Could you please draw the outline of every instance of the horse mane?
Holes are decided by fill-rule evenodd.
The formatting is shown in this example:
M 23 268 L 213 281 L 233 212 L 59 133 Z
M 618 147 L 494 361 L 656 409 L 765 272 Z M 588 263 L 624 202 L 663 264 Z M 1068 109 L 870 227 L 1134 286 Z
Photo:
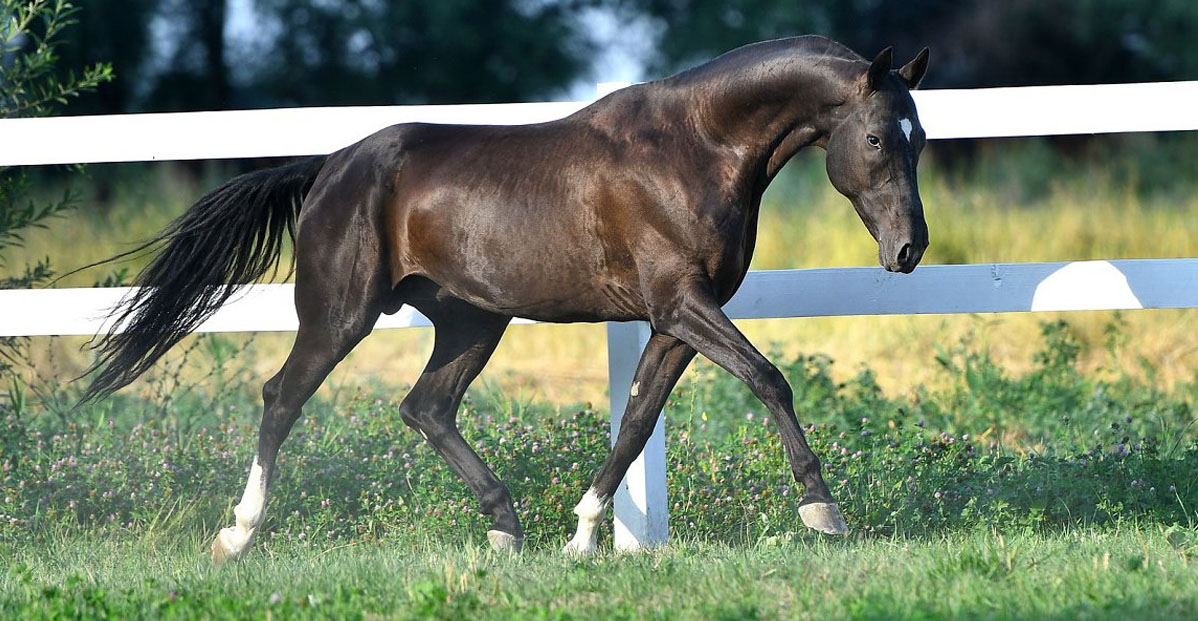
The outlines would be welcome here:
M 848 47 L 820 35 L 804 35 L 754 43 L 738 47 L 704 63 L 673 75 L 631 86 L 611 94 L 571 115 L 570 119 L 597 122 L 609 132 L 622 133 L 632 118 L 625 113 L 629 105 L 639 110 L 635 118 L 657 120 L 648 122 L 671 123 L 695 108 L 693 98 L 699 93 L 717 94 L 733 87 L 740 88 L 769 79 L 775 68 L 785 70 L 829 64 L 845 65 L 868 61 Z
M 707 62 L 662 80 L 663 83 L 675 83 L 681 85 L 692 84 L 723 76 L 773 61 L 793 61 L 797 56 L 806 57 L 822 57 L 853 61 L 866 61 L 863 57 L 846 46 L 825 37 L 817 35 L 804 35 L 748 44 L 725 53 Z

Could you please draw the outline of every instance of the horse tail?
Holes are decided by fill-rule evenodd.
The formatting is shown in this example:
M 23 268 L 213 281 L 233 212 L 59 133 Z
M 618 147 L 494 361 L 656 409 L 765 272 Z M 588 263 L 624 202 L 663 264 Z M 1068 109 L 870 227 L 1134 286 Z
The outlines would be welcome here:
M 173 346 L 212 315 L 244 285 L 254 282 L 278 264 L 285 232 L 293 241 L 301 201 L 312 185 L 327 158 L 317 157 L 275 168 L 244 174 L 209 192 L 149 242 L 107 261 L 151 250 L 162 250 L 134 280 L 135 288 L 114 308 L 113 332 L 98 337 L 92 348 L 98 352 L 95 362 L 82 376 L 95 375 L 79 401 L 80 405 L 108 396 L 140 376 Z

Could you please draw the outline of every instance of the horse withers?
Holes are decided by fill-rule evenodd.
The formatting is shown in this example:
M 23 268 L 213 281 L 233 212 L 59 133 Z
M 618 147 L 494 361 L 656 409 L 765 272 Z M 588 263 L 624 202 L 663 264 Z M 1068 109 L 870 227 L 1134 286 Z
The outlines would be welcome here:
M 878 245 L 879 261 L 888 271 L 911 272 L 929 243 L 915 172 L 925 139 L 911 95 L 927 68 L 927 49 L 895 72 L 889 48 L 869 62 L 837 42 L 807 35 L 746 46 L 672 77 L 622 89 L 559 121 L 521 126 L 395 125 L 331 155 L 243 175 L 212 191 L 141 249 L 160 249 L 116 314 L 123 331 L 102 336 L 85 401 L 105 396 L 133 380 L 245 285 L 262 277 L 276 264 L 285 234 L 293 234 L 298 333 L 283 368 L 265 384 L 258 450 L 232 527 L 221 530 L 211 549 L 217 562 L 243 554 L 261 524 L 280 446 L 309 398 L 335 365 L 371 330 L 379 316 L 409 304 L 427 316 L 436 327 L 432 358 L 399 407 L 403 421 L 420 432 L 478 497 L 481 512 L 493 519 L 487 538 L 497 549 L 519 549 L 524 536 L 507 488 L 459 435 L 455 415 L 464 392 L 488 360 L 514 315 L 549 322 L 648 320 L 653 330 L 635 373 L 634 386 L 615 445 L 575 510 L 580 524 L 566 551 L 587 554 L 596 548 L 596 528 L 628 467 L 643 448 L 672 387 L 697 352 L 746 383 L 775 419 L 794 475 L 805 491 L 799 511 L 805 526 L 833 535 L 848 531 L 794 413 L 791 389 L 781 373 L 748 341 L 721 310 L 740 285 L 751 261 L 762 193 L 795 152 L 810 145 L 826 148 L 828 178 L 850 201 Z

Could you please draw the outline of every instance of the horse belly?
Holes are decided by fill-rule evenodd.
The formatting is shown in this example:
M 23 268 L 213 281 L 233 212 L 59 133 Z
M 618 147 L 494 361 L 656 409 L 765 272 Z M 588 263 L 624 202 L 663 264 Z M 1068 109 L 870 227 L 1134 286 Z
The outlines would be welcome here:
M 490 210 L 488 216 L 463 214 L 459 209 L 445 208 L 426 211 L 430 216 L 410 218 L 406 240 L 409 265 L 402 266 L 402 274 L 421 274 L 437 283 L 451 294 L 492 312 L 550 322 L 599 321 L 643 318 L 647 314 L 645 302 L 630 283 L 635 281 L 622 266 L 611 266 L 602 240 L 587 228 L 580 218 L 549 212 L 512 219 L 493 217 L 498 210 Z
M 471 257 L 456 270 L 441 275 L 436 280 L 455 295 L 487 310 L 540 321 L 557 322 L 600 321 L 644 318 L 648 314 L 643 298 L 633 289 L 599 268 L 586 253 L 555 253 L 547 249 L 519 249 L 512 247 L 507 256 Z

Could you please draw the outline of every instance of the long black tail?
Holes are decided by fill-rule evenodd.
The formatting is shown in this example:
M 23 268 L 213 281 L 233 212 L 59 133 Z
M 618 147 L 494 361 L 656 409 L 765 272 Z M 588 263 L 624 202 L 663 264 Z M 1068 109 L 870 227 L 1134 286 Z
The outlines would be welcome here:
M 101 336 L 93 348 L 99 352 L 96 361 L 84 375 L 96 374 L 81 398 L 80 404 L 102 398 L 130 383 L 233 296 L 241 285 L 252 283 L 277 264 L 285 234 L 293 238 L 300 205 L 327 158 L 317 157 L 280 167 L 241 175 L 206 195 L 153 239 L 120 257 L 152 249 L 162 250 L 133 282 L 137 289 L 118 304 L 114 326 L 121 326 L 121 331 Z

